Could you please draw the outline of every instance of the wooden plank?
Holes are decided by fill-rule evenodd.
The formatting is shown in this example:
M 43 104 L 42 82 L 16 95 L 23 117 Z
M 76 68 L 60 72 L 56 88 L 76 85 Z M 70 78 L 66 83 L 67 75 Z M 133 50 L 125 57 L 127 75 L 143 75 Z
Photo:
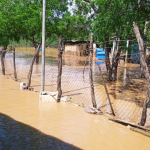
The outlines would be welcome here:
M 115 118 L 112 119 L 111 117 L 109 120 L 120 123 L 126 125 L 130 125 L 134 127 L 136 127 L 140 129 L 147 130 L 145 131 L 150 131 L 150 128 L 148 128 L 138 125 L 134 123 L 123 120 L 122 120 Z

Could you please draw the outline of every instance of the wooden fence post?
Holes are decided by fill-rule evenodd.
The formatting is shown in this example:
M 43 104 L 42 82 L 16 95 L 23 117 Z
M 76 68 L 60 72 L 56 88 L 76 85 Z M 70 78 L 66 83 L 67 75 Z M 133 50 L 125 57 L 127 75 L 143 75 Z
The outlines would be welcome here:
M 100 72 L 101 78 L 102 79 L 105 90 L 105 91 L 107 95 L 108 102 L 109 104 L 113 115 L 115 116 L 115 114 L 111 103 L 108 91 L 103 77 L 100 65 L 98 67 Z
M 150 101 L 150 74 L 149 69 L 146 63 L 144 52 L 144 43 L 140 33 L 138 25 L 134 22 L 133 25 L 134 34 L 135 34 L 139 47 L 140 59 L 141 69 L 143 70 L 141 70 L 145 77 L 147 81 L 147 91 L 146 98 L 143 105 L 141 120 L 139 124 L 142 126 L 144 126 L 146 122 L 147 116 L 147 111 L 148 105 Z
M 91 92 L 91 96 L 93 107 L 96 108 L 97 107 L 96 103 L 94 90 L 93 77 L 93 33 L 91 33 L 90 42 L 90 48 L 89 49 L 90 53 L 89 58 L 89 76 L 90 82 Z
M 17 76 L 16 69 L 15 56 L 15 47 L 13 47 L 13 61 L 14 73 L 14 80 L 17 81 Z
M 1 52 L 1 62 L 2 70 L 2 74 L 5 75 L 5 70 L 4 57 L 5 50 L 2 49 Z
M 28 76 L 27 88 L 26 86 L 27 90 L 29 88 L 31 84 L 31 80 L 33 68 L 34 63 L 39 51 L 40 46 L 39 44 L 34 55 L 31 62 L 29 71 Z
M 62 68 L 62 59 L 63 49 L 64 49 L 62 45 L 62 39 L 59 39 L 58 52 L 58 70 L 57 85 L 57 89 L 58 93 L 57 102 L 60 102 L 61 96 L 62 95 L 61 82 Z

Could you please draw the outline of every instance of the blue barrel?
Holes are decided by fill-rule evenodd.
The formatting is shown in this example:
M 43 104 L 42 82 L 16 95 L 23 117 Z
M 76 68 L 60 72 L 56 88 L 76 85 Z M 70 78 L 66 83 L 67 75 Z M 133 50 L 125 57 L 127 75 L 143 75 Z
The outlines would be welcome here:
M 104 61 L 105 57 L 105 51 L 101 52 L 98 52 L 97 55 L 97 59 L 103 59 Z
M 105 58 L 105 50 L 103 48 L 99 49 L 101 48 L 97 48 L 96 51 L 96 55 L 97 59 L 101 59 L 104 60 Z
M 42 51 L 42 47 L 40 47 L 40 51 Z
M 100 65 L 104 63 L 105 62 L 102 62 L 96 61 L 96 65 Z

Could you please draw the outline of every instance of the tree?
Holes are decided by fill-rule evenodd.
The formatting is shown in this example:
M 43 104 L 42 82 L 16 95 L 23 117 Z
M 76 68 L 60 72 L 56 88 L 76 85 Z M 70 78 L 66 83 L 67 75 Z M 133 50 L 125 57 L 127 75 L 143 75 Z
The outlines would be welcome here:
M 99 4 L 97 13 L 98 13 L 96 20 L 94 23 L 94 30 L 96 30 L 95 35 L 96 33 L 102 35 L 103 40 L 105 36 L 107 41 L 108 41 L 108 37 L 111 37 L 113 33 L 114 34 L 118 37 L 123 38 L 132 38 L 134 34 L 135 38 L 136 37 L 139 47 L 140 57 L 141 73 L 146 77 L 147 83 L 147 93 L 145 101 L 143 106 L 142 115 L 140 123 L 140 125 L 144 125 L 146 121 L 147 107 L 150 100 L 150 79 L 149 72 L 145 59 L 144 45 L 144 41 L 148 40 L 149 30 L 149 23 L 147 23 L 150 19 L 150 1 L 144 0 L 130 0 L 132 1 L 120 0 L 113 1 L 106 0 L 105 3 L 103 2 L 104 5 L 99 5 L 101 4 L 99 3 L 103 1 L 95 1 Z M 113 73 L 113 66 L 115 63 L 115 67 L 117 63 L 112 62 L 112 71 Z M 107 65 L 107 61 L 109 61 L 110 60 L 106 58 L 106 67 Z M 101 37 L 97 35 L 98 38 L 102 38 Z M 117 71 L 116 70 L 114 67 L 114 71 Z M 108 46 L 107 42 L 106 48 Z M 106 54 L 108 55 L 107 51 Z M 108 7 L 103 7 L 106 6 Z M 110 71 L 111 73 L 111 68 Z
M 140 123 L 140 125 L 144 126 L 146 121 L 147 115 L 147 107 L 150 102 L 150 75 L 148 67 L 146 63 L 144 48 L 144 41 L 147 40 L 148 40 L 149 31 L 150 27 L 148 26 L 147 26 L 150 19 L 150 1 L 146 0 L 133 0 L 129 2 L 124 2 L 131 8 L 133 8 L 128 11 L 127 15 L 130 16 L 128 15 L 132 16 L 130 23 L 133 24 L 133 30 L 139 46 L 140 58 L 141 71 L 145 77 L 147 81 L 147 91 L 146 98 L 143 105 L 142 115 Z M 145 32 L 145 28 L 147 29 Z
M 4 26 L 4 30 L 0 31 L 1 36 L 4 40 L 5 36 L 5 32 L 11 40 L 13 39 L 19 41 L 20 39 L 24 39 L 32 42 L 36 50 L 35 54 L 32 60 L 32 62 L 30 66 L 30 70 L 28 75 L 28 79 L 29 79 L 27 88 L 30 86 L 31 82 L 31 78 L 33 65 L 36 58 L 36 62 L 38 63 L 39 59 L 39 49 L 41 45 L 42 37 L 42 4 L 43 0 L 4 0 L 0 0 L 0 4 L 2 9 L 0 13 L 0 22 L 2 22 Z M 85 31 L 80 28 L 78 31 L 78 24 L 81 20 L 82 17 L 76 17 L 75 15 L 71 15 L 71 14 L 68 10 L 69 5 L 70 5 L 69 1 L 63 0 L 47 0 L 46 7 L 46 39 L 50 39 L 50 40 L 56 37 L 70 38 L 75 37 L 82 34 L 83 35 Z
M 113 77 L 116 77 L 118 61 L 117 59 L 119 55 L 119 51 L 118 47 L 119 43 L 116 43 L 116 47 L 114 52 L 112 61 L 112 65 L 111 65 L 108 52 L 109 42 L 109 38 L 114 36 L 120 38 L 128 39 L 132 39 L 134 35 L 134 37 L 136 37 L 139 47 L 140 57 L 141 73 L 146 77 L 147 83 L 147 93 L 145 101 L 143 106 L 142 115 L 140 123 L 142 126 L 146 123 L 147 106 L 150 100 L 150 82 L 149 78 L 150 78 L 149 72 L 145 59 L 144 45 L 144 41 L 145 41 L 149 40 L 150 30 L 150 1 L 148 0 L 132 0 L 128 1 L 124 0 L 76 0 L 76 4 L 77 3 L 79 8 L 82 8 L 85 13 L 88 9 L 91 13 L 90 16 L 92 16 L 93 20 L 93 28 L 92 28 L 95 36 L 98 41 L 104 43 L 106 59 L 105 58 L 107 71 L 108 80 L 117 80 Z
M 37 0 L 39 1 L 33 0 L 8 0 L 6 4 L 5 4 L 2 0 L 0 4 L 3 5 L 4 9 L 2 10 L 0 14 L 0 18 L 2 18 L 1 22 L 5 22 L 4 23 L 6 27 L 5 31 L 9 31 L 9 35 L 12 35 L 13 38 L 23 38 L 32 42 L 35 48 L 36 49 L 40 44 L 41 46 L 42 32 L 42 0 Z M 63 15 L 67 13 L 68 6 L 68 2 L 64 0 L 47 0 L 46 10 L 47 15 L 46 16 L 46 38 L 50 38 L 52 34 L 58 34 L 58 36 L 61 32 L 62 26 L 60 23 L 63 19 Z M 6 33 L 4 32 L 0 32 L 3 34 L 2 37 Z M 37 61 L 38 63 L 38 58 Z
M 125 14 L 125 4 L 120 0 L 76 0 L 77 5 L 79 10 L 79 13 L 82 14 L 88 19 L 92 20 L 92 30 L 94 34 L 96 40 L 104 44 L 105 52 L 105 59 L 107 71 L 107 79 L 110 81 L 116 81 L 117 77 L 117 72 L 118 62 L 120 54 L 120 51 L 119 46 L 120 42 L 116 42 L 115 50 L 113 54 L 112 63 L 110 62 L 109 53 L 109 39 L 113 37 L 115 37 L 121 39 L 127 37 L 127 32 L 129 36 L 133 35 L 133 30 L 131 33 L 131 28 L 128 27 L 127 22 L 127 17 Z M 126 28 L 126 30 L 123 29 Z

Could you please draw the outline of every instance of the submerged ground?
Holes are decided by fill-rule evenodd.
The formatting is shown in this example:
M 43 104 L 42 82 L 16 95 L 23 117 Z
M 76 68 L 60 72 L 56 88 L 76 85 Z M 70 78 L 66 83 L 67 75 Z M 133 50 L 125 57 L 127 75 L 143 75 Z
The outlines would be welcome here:
M 144 101 L 146 97 L 146 81 L 144 78 L 140 78 L 140 66 L 137 62 L 129 63 L 121 63 L 120 60 L 118 65 L 117 82 L 108 82 L 107 77 L 106 68 L 104 63 L 100 65 L 103 72 L 103 74 L 108 91 L 110 98 L 115 114 L 117 118 L 122 120 L 138 124 L 140 122 L 142 109 Z M 80 57 L 72 55 L 65 54 L 63 55 L 62 80 L 62 84 L 61 82 L 63 96 L 67 96 L 67 100 L 75 104 L 88 107 L 92 105 L 91 102 L 91 95 L 89 77 L 88 56 Z M 45 91 L 57 92 L 58 60 L 58 50 L 54 48 L 46 48 L 45 79 Z M 32 58 L 35 52 L 34 48 L 30 47 L 25 48 L 21 47 L 16 47 L 16 66 L 18 81 L 27 83 L 28 74 Z M 111 113 L 107 98 L 106 92 L 103 84 L 103 80 L 100 74 L 97 63 L 97 60 L 94 56 L 93 61 L 93 68 L 94 86 L 96 103 L 98 108 L 100 108 L 103 113 Z M 39 64 L 34 64 L 32 75 L 31 87 L 36 91 L 40 92 L 41 88 L 41 51 Z M 6 75 L 13 78 L 13 64 L 12 62 L 13 58 L 12 52 L 6 54 L 4 61 L 5 63 Z M 148 105 L 147 113 L 147 117 L 145 127 L 150 127 L 150 105 Z M 1 64 L 0 69 L 1 71 Z
M 111 150 L 150 150 L 150 138 L 149 138 L 138 133 L 132 131 L 125 126 L 109 121 L 106 117 L 98 115 L 91 115 L 84 112 L 83 108 L 74 105 L 70 103 L 40 103 L 38 98 L 39 94 L 38 92 L 22 91 L 19 90 L 19 82 L 15 82 L 7 76 L 0 75 L 0 150 L 31 150 L 35 149 L 48 150 L 54 149 L 55 150 L 59 149 L 70 150 L 74 149 L 95 150 Z

